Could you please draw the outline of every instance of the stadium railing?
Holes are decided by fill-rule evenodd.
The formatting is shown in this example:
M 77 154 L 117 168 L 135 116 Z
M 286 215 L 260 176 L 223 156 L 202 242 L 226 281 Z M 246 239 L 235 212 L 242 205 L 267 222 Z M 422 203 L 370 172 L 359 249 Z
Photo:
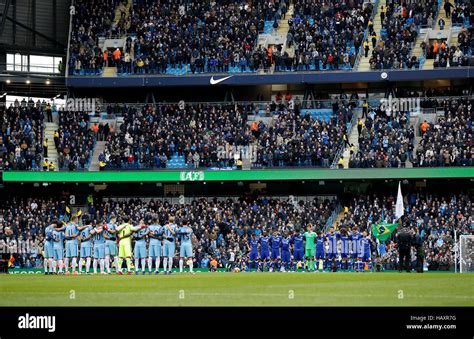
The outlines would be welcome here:
M 201 105 L 229 106 L 230 105 L 245 106 L 252 105 L 260 110 L 257 115 L 254 109 L 248 119 L 251 121 L 258 117 L 266 117 L 266 107 L 272 104 L 272 101 L 255 101 L 245 100 L 241 101 L 187 101 L 177 102 L 173 101 L 167 102 L 143 103 L 129 103 L 105 102 L 101 103 L 102 112 L 97 113 L 105 118 L 107 115 L 106 109 L 110 106 L 112 116 L 117 117 L 122 117 L 121 108 L 125 106 L 129 108 L 141 109 L 146 106 L 164 106 L 185 104 L 186 106 Z M 350 103 L 356 103 L 356 108 L 360 108 L 365 98 L 362 96 L 357 99 L 343 98 L 336 97 L 334 98 L 307 100 L 295 100 L 296 97 L 301 97 L 304 95 L 293 95 L 293 99 L 294 103 L 299 105 L 300 109 L 300 114 L 305 114 L 305 110 L 318 109 L 333 109 L 333 103 L 338 102 L 346 105 Z M 412 97 L 415 99 L 420 98 L 421 109 L 443 109 L 443 106 L 438 106 L 438 102 L 457 100 L 470 100 L 474 99 L 474 95 L 469 94 L 464 95 L 448 96 L 426 96 Z M 372 107 L 376 106 L 380 99 L 368 100 Z M 351 120 L 351 125 L 347 127 L 350 130 L 355 122 Z M 272 117 L 278 111 L 273 111 L 269 113 Z M 282 100 L 282 102 L 286 107 L 289 102 Z M 114 111 L 116 108 L 120 108 L 120 111 Z M 274 102 L 278 105 L 280 103 Z
M 341 143 L 330 167 L 332 169 L 337 169 L 338 165 L 338 162 L 345 150 L 345 147 L 343 142 L 341 140 Z M 356 122 L 357 119 L 355 114 L 354 114 L 350 123 L 348 123 L 347 131 L 347 135 L 348 137 L 351 133 L 353 127 L 355 126 Z
M 273 102 L 275 102 L 278 106 L 280 102 L 273 100 L 261 101 L 244 100 L 240 101 L 184 101 L 178 102 L 174 101 L 166 102 L 130 103 L 124 102 L 120 103 L 114 102 L 101 102 L 101 108 L 109 106 L 122 108 L 123 106 L 140 109 L 147 105 L 152 106 L 163 106 L 184 104 L 188 106 L 197 105 L 205 105 L 207 104 L 219 106 L 237 105 L 241 106 L 254 105 L 254 107 L 258 107 L 260 111 L 259 115 L 265 115 L 265 108 Z M 303 94 L 293 94 L 293 102 L 300 105 L 300 110 L 303 114 L 305 109 L 332 109 L 333 105 L 336 101 L 342 103 L 357 102 L 359 107 L 365 98 L 354 99 L 346 98 L 332 98 L 320 99 L 302 100 L 299 98 L 303 97 Z M 119 117 L 121 112 L 111 112 Z M 281 99 L 281 103 L 288 103 L 287 101 Z M 297 96 L 299 100 L 296 100 Z
M 153 73 L 135 74 L 131 74 L 124 76 L 116 76 L 122 78 L 161 77 L 159 78 L 168 77 L 172 78 L 177 77 L 215 76 L 222 76 L 226 75 L 241 76 L 274 74 L 303 74 L 326 73 L 348 73 L 346 72 L 356 73 L 361 72 L 354 67 L 347 69 L 315 70 L 305 70 L 277 71 L 272 68 L 264 68 L 262 67 L 254 71 L 248 70 L 244 72 L 220 72 L 194 73 L 188 72 L 181 74 Z M 103 76 L 100 74 L 92 74 L 82 75 L 66 74 L 66 77 L 86 79 L 89 78 L 99 78 Z M 420 71 L 420 69 L 414 67 L 410 68 L 404 68 L 393 69 L 397 71 L 414 72 Z M 463 66 L 449 67 L 447 68 L 466 69 L 470 69 L 474 67 L 473 61 L 470 61 L 470 66 Z M 363 72 L 376 72 L 392 70 L 391 68 L 384 68 L 382 69 L 374 69 L 364 70 Z

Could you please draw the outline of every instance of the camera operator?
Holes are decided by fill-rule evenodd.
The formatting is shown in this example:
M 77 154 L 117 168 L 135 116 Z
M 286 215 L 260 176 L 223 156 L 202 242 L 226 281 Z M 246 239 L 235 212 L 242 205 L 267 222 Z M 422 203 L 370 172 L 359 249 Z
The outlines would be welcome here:
M 410 259 L 412 240 L 412 236 L 407 228 L 402 228 L 397 234 L 396 238 L 396 242 L 398 247 L 399 257 L 399 273 L 404 269 L 410 274 Z
M 419 273 L 423 273 L 423 272 L 424 254 L 425 256 L 423 245 L 423 240 L 418 229 L 414 228 L 413 233 L 414 235 L 412 239 L 412 244 L 415 248 L 416 252 L 416 271 Z

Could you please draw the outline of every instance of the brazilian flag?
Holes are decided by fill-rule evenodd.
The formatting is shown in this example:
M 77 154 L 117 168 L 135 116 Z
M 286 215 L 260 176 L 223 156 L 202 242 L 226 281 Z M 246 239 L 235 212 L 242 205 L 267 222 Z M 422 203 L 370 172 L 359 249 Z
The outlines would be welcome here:
M 393 224 L 387 223 L 382 223 L 378 224 L 373 224 L 372 227 L 372 232 L 373 236 L 374 236 L 382 241 L 386 241 L 387 240 L 398 225 L 397 223 L 391 223 Z

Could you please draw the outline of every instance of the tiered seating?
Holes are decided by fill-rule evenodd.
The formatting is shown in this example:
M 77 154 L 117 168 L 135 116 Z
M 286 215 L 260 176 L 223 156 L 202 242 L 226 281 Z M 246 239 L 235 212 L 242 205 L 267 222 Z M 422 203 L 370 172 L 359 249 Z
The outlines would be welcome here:
M 409 123 L 409 115 L 405 112 L 393 111 L 389 111 L 378 108 L 377 110 L 371 109 L 371 112 L 360 130 L 358 137 L 358 151 L 350 156 L 349 165 L 350 168 L 363 168 L 406 167 L 407 161 L 413 160 L 413 152 L 414 148 L 415 132 L 413 128 Z
M 270 19 L 276 15 L 274 4 L 261 0 L 249 2 L 205 3 L 199 2 L 179 4 L 174 1 L 162 1 L 159 5 L 150 0 L 145 0 L 137 3 L 134 7 L 130 32 L 136 38 L 128 40 L 123 58 L 119 62 L 119 73 L 134 74 L 164 74 L 181 75 L 190 73 L 219 72 L 232 72 L 254 70 L 261 66 L 252 54 L 258 34 L 264 29 L 265 19 Z M 127 53 L 130 59 L 130 65 L 124 65 Z
M 273 27 L 274 22 L 272 21 L 265 21 L 264 26 L 263 33 L 266 34 L 270 34 L 272 33 L 274 28 Z
M 416 153 L 417 156 L 414 165 L 421 167 L 468 166 L 474 166 L 473 120 L 472 109 L 473 100 L 458 100 L 453 102 L 444 103 L 445 111 L 445 116 L 439 118 L 437 122 L 431 123 L 423 122 L 420 126 L 420 131 L 422 135 L 419 146 Z
M 471 201 L 468 195 L 458 194 L 447 195 L 410 193 L 407 197 L 403 219 L 403 226 L 412 229 L 418 229 L 424 240 L 424 246 L 426 253 L 426 260 L 430 270 L 442 269 L 447 270 L 454 263 L 453 250 L 454 242 L 452 237 L 455 229 L 458 234 L 470 234 Z M 395 196 L 382 196 L 373 195 L 369 196 L 358 196 L 346 202 L 347 211 L 339 223 L 339 227 L 350 228 L 356 226 L 363 230 L 370 228 L 372 224 L 384 221 L 391 222 L 395 219 Z M 397 261 L 398 253 L 393 238 L 384 244 L 380 244 L 377 250 L 380 262 L 388 269 L 398 269 Z
M 34 107 L 33 105 L 21 106 L 17 103 L 8 108 L 0 107 L 0 171 L 5 170 L 39 170 L 41 167 L 41 162 L 43 151 L 42 144 L 43 130 L 43 121 L 44 115 L 41 107 Z
M 313 119 L 327 122 L 331 119 L 333 111 L 329 109 L 302 109 L 300 114 L 309 114 Z
M 374 32 L 378 35 L 380 34 L 381 40 L 372 52 L 372 56 L 370 62 L 371 69 L 415 69 L 420 67 L 420 60 L 415 56 L 410 54 L 416 39 L 420 27 L 433 25 L 435 19 L 438 11 L 438 0 L 429 0 L 423 4 L 419 2 L 404 3 L 392 2 L 387 2 L 387 7 L 382 24 L 382 28 L 381 32 Z
M 58 165 L 60 169 L 64 169 L 72 171 L 79 170 L 86 170 L 91 162 L 94 147 L 96 142 L 97 136 L 96 132 L 93 131 L 89 125 L 89 114 L 86 112 L 64 111 L 59 111 L 59 128 L 58 132 L 59 136 L 57 147 L 58 157 Z
M 113 34 L 114 29 L 113 22 L 116 7 L 120 2 L 120 0 L 80 0 L 74 2 L 75 8 L 75 13 L 72 17 L 72 23 L 70 44 L 69 49 L 70 53 L 69 66 L 69 75 L 100 75 L 104 66 L 104 60 L 102 51 L 99 47 L 99 37 L 108 37 Z
M 372 11 L 372 5 L 363 6 L 364 1 L 360 0 L 351 2 L 349 6 L 346 2 L 334 2 L 299 0 L 294 2 L 294 17 L 290 19 L 290 29 L 288 34 L 289 48 L 294 46 L 295 52 L 294 58 L 285 52 L 275 60 L 276 69 L 281 71 L 330 70 L 351 69 L 353 65 Z
M 180 156 L 180 155 L 175 154 L 171 156 L 167 163 L 167 168 L 173 169 L 186 168 L 186 161 L 184 156 Z
M 245 106 L 209 104 L 187 106 L 183 110 L 174 105 L 145 106 L 142 110 L 130 109 L 125 113 L 124 122 L 116 133 L 109 136 L 103 157 L 109 169 L 126 168 L 236 168 L 238 164 L 234 152 L 242 152 L 242 146 L 247 151 L 239 155 L 241 160 L 250 160 L 253 167 L 292 166 L 318 166 L 327 167 L 331 164 L 340 145 L 345 128 L 344 121 L 338 121 L 328 110 L 316 111 L 313 117 L 305 112 L 298 114 L 284 105 L 274 106 L 274 118 L 268 117 L 267 122 L 259 121 L 248 122 L 247 116 L 256 112 L 252 104 Z

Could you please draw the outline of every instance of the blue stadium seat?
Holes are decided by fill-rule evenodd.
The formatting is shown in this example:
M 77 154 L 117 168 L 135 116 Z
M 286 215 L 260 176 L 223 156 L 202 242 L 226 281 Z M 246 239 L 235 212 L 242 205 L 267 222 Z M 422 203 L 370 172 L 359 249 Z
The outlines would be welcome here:
M 329 122 L 332 116 L 332 110 L 330 109 L 301 109 L 300 114 L 305 115 L 309 113 L 312 118 L 313 116 L 313 119 L 317 119 Z
M 180 156 L 176 154 L 174 156 L 173 154 L 169 160 L 168 160 L 167 164 L 167 168 L 186 168 L 185 156 Z
M 273 21 L 265 21 L 264 26 L 264 34 L 272 34 L 273 30 Z

